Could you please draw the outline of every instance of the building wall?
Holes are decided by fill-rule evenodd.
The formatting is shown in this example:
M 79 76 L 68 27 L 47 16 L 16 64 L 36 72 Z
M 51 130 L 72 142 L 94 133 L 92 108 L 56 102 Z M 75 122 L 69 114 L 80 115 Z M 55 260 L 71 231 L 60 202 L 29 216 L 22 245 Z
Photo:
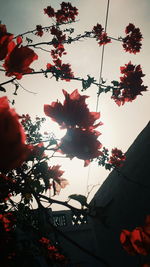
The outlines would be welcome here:
M 70 260 L 67 266 L 70 267 L 90 267 L 92 266 L 96 267 L 100 266 L 99 261 L 94 258 L 74 244 L 74 242 L 76 243 L 84 249 L 85 249 L 96 255 L 98 255 L 96 239 L 91 218 L 86 215 L 86 211 L 79 213 L 73 213 L 73 212 L 69 210 L 68 211 L 64 210 L 66 211 L 59 211 L 53 212 L 53 217 L 54 225 L 57 226 L 58 232 L 56 230 L 56 235 L 55 237 L 58 241 L 60 245 L 63 249 L 63 253 L 67 255 Z
M 104 210 L 103 215 L 106 219 L 106 226 L 102 222 L 102 218 L 99 214 L 99 220 L 95 218 L 93 220 L 99 254 L 108 260 L 111 267 L 139 267 L 139 261 L 147 260 L 137 256 L 130 256 L 121 246 L 119 238 L 122 229 L 126 229 L 131 230 L 138 226 L 143 226 L 146 215 L 150 214 L 150 122 L 148 124 L 136 139 L 126 153 L 126 161 L 123 167 L 119 169 L 119 173 L 113 170 L 95 195 L 91 203 L 95 207 L 106 207 Z

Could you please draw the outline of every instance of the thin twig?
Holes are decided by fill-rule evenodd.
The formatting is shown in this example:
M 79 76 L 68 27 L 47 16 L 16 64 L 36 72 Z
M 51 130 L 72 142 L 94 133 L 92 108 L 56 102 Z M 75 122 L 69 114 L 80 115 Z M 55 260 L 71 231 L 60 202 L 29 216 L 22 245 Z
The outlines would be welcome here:
M 13 78 L 9 80 L 0 84 L 0 86 L 13 82 L 13 81 L 17 79 L 15 78 Z
M 24 87 L 16 80 L 16 82 L 23 90 L 27 92 L 35 95 L 36 93 L 37 95 L 37 93 L 29 90 Z
M 20 36 L 25 36 L 23 35 L 31 34 L 38 31 L 36 30 L 38 29 L 32 29 L 34 30 L 30 30 L 20 34 L 16 35 L 13 39 L 15 39 Z M 71 21 L 59 23 L 55 22 L 57 26 L 65 25 L 77 22 L 80 20 L 74 20 L 76 21 Z M 42 30 L 46 30 L 51 28 L 54 26 L 52 25 L 53 26 L 48 26 L 42 27 Z
M 65 201 L 65 202 L 53 199 L 50 198 L 44 195 L 39 194 L 39 197 L 45 199 L 46 200 L 51 204 L 55 204 L 62 205 L 72 210 L 77 211 L 81 211 L 81 209 L 76 208 L 72 206 L 69 204 L 67 204 L 69 203 Z

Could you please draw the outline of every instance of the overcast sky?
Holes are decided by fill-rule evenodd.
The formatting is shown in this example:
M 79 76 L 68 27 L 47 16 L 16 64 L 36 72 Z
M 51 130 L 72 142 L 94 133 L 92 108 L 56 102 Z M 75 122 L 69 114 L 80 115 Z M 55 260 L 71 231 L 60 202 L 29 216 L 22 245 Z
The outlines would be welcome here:
M 150 54 L 149 48 L 150 46 L 150 37 L 149 33 L 150 25 L 149 19 L 150 5 L 150 0 L 110 0 L 110 4 L 107 31 L 108 35 L 114 37 L 124 36 L 124 29 L 129 23 L 133 23 L 137 27 L 139 27 L 144 37 L 142 49 L 141 53 L 134 55 L 124 52 L 120 43 L 115 41 L 105 47 L 103 73 L 103 77 L 108 83 L 112 80 L 119 80 L 120 74 L 120 67 L 131 60 L 132 64 L 141 64 L 143 71 L 146 75 L 143 80 L 145 85 L 149 86 L 150 82 L 149 66 Z M 99 139 L 103 145 L 110 149 L 116 147 L 120 148 L 125 152 L 148 122 L 150 115 L 150 96 L 149 92 L 144 92 L 142 96 L 137 97 L 137 99 L 131 103 L 126 103 L 123 107 L 118 107 L 110 97 L 109 93 L 100 97 L 99 110 L 101 113 L 101 121 L 105 124 L 99 128 L 102 134 Z M 74 89 L 78 88 L 80 93 L 82 88 L 80 82 L 57 82 L 53 79 L 47 79 L 37 75 L 35 76 L 25 77 L 20 80 L 21 85 L 28 90 L 36 92 L 36 95 L 30 94 L 22 89 L 18 92 L 18 96 L 14 98 L 16 102 L 15 108 L 19 114 L 28 113 L 33 115 L 44 116 L 43 109 L 43 105 L 59 99 L 63 100 L 62 88 L 71 93 Z M 34 28 L 38 24 L 45 26 L 49 26 L 51 22 L 48 16 L 44 15 L 43 9 L 49 5 L 57 9 L 62 1 L 58 0 L 53 0 L 49 1 L 45 0 L 0 0 L 0 19 L 7 27 L 8 32 L 16 34 L 21 33 Z M 70 184 L 60 195 L 57 199 L 66 199 L 68 195 L 75 193 L 81 194 L 85 194 L 87 188 L 87 184 L 101 184 L 107 176 L 109 172 L 102 168 L 98 167 L 96 163 L 92 163 L 90 168 L 83 168 L 83 161 L 75 159 L 71 161 L 68 159 L 57 159 L 55 163 L 62 165 L 62 169 L 65 170 L 64 177 L 68 179 Z M 101 50 L 96 41 L 88 39 L 78 43 L 66 46 L 67 54 L 63 60 L 66 63 L 71 63 L 72 69 L 77 77 L 84 77 L 88 74 L 98 80 L 99 76 L 101 57 Z M 75 33 L 81 33 L 85 30 L 90 30 L 99 22 L 104 28 L 106 11 L 107 0 L 72 0 L 71 3 L 79 9 L 79 21 L 74 25 L 75 29 Z M 97 88 L 93 85 L 84 93 L 90 96 L 87 100 L 91 111 L 95 111 L 96 107 L 96 96 Z M 35 63 L 35 69 L 45 68 L 47 62 L 52 62 L 49 54 L 38 51 L 39 55 L 39 61 Z M 48 119 L 47 125 L 45 129 L 52 131 L 59 137 L 63 136 L 65 132 L 59 129 L 58 125 Z M 14 99 L 12 87 L 9 83 L 6 87 L 8 95 L 10 99 Z M 0 81 L 8 80 L 0 74 Z M 99 189 L 96 186 L 95 190 Z

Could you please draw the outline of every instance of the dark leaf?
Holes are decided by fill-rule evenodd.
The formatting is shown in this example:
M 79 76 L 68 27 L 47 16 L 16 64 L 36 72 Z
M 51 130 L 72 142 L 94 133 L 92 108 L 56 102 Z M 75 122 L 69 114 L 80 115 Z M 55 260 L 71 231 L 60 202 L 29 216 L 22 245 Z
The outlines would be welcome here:
M 6 89 L 4 87 L 0 86 L 0 91 L 6 92 Z
M 77 195 L 79 194 L 73 194 L 69 196 L 69 198 L 77 201 L 83 206 L 87 206 L 87 197 L 83 195 L 79 195 L 81 194 Z

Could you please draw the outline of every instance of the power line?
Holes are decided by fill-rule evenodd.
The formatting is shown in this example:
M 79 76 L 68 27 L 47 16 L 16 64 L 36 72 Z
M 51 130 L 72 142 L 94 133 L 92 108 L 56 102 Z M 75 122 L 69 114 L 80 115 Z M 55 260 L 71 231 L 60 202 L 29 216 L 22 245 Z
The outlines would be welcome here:
M 99 80 L 99 84 L 102 82 L 102 72 L 103 68 L 104 56 L 104 52 L 105 46 L 103 45 L 102 49 L 101 60 L 100 67 Z M 106 15 L 105 21 L 105 25 L 104 29 L 106 33 L 107 28 L 108 18 L 109 8 L 110 4 L 110 0 L 108 0 L 107 4 Z M 87 182 L 87 193 L 88 191 L 88 184 L 90 177 L 90 173 L 91 163 L 88 168 L 90 169 L 88 169 Z M 96 113 L 98 110 L 99 99 L 100 95 L 98 93 L 97 98 L 96 109 Z M 98 92 L 99 92 L 100 88 L 100 87 L 99 85 Z
M 105 47 L 103 44 L 101 58 L 100 69 L 99 80 L 99 84 L 102 82 L 102 73 L 103 67 L 104 57 L 104 53 Z M 106 16 L 105 23 L 105 28 L 104 26 L 105 33 L 107 29 L 108 17 L 109 10 L 110 0 L 108 0 L 107 5 Z M 100 95 L 98 93 L 97 98 L 96 109 L 96 113 L 98 111 L 99 99 Z M 99 92 L 100 88 L 100 87 L 99 85 L 98 92 Z

